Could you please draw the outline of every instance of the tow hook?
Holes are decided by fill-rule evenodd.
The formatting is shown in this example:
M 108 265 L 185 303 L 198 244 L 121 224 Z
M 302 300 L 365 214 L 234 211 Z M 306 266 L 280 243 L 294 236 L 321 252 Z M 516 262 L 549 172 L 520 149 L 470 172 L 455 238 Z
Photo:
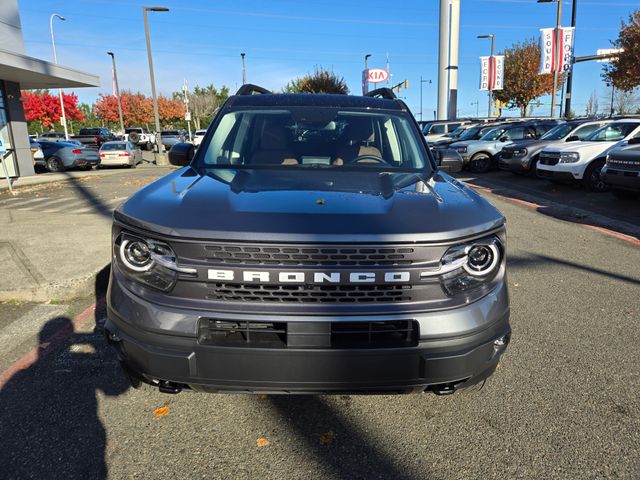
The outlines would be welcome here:
M 178 384 L 171 382 L 172 381 L 161 380 L 159 383 L 158 387 L 160 392 L 170 394 L 177 394 L 181 392 L 182 390 L 182 386 Z
M 456 384 L 450 383 L 446 384 L 440 384 L 431 386 L 426 389 L 431 391 L 435 394 L 440 396 L 445 395 L 450 395 L 454 393 L 456 389 Z

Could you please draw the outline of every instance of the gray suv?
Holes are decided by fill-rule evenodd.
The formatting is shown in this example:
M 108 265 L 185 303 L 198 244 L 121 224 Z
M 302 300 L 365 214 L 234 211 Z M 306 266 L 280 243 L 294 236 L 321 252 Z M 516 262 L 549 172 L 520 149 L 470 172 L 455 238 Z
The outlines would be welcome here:
M 506 277 L 506 219 L 481 196 L 438 169 L 410 109 L 388 89 L 375 90 L 366 96 L 275 94 L 247 84 L 221 106 L 197 151 L 191 143 L 176 144 L 169 153 L 171 163 L 182 167 L 137 192 L 114 212 L 106 334 L 134 386 L 146 382 L 169 394 L 186 389 L 213 392 L 346 393 L 387 393 L 432 392 L 441 395 L 484 382 L 494 371 L 510 340 L 509 305 Z

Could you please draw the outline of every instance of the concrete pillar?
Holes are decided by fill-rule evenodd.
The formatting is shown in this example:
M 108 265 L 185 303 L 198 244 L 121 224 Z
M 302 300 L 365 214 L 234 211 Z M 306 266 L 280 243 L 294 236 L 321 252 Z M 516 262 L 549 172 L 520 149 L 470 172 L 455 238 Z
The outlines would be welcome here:
M 448 68 L 449 62 L 449 42 L 450 20 L 450 0 L 440 0 L 439 38 L 438 75 L 438 92 L 437 115 L 437 120 L 446 120 L 447 116 L 449 84 L 449 72 Z
M 450 30 L 449 53 L 449 92 L 448 113 L 447 118 L 454 121 L 457 117 L 457 104 L 458 82 L 459 48 L 460 7 L 460 0 L 450 0 L 451 7 L 450 14 Z
M 33 162 L 28 135 L 28 131 L 27 124 L 25 119 L 23 106 L 20 100 L 21 94 L 19 83 L 5 81 L 4 84 L 6 104 L 5 102 L 12 139 L 13 156 L 14 162 L 9 162 L 14 164 L 17 170 L 8 174 L 11 176 L 26 176 L 35 175 Z

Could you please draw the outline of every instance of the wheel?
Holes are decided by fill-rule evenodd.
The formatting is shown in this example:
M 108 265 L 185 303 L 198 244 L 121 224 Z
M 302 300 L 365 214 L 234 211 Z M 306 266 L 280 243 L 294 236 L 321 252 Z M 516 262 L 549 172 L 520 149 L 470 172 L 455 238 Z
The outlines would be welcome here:
M 613 195 L 620 199 L 629 200 L 633 200 L 638 199 L 639 195 L 640 197 L 640 192 L 634 191 L 615 189 L 612 190 Z
M 59 158 L 55 157 L 50 157 L 46 162 L 46 167 L 49 172 L 61 172 L 65 171 L 65 168 L 63 163 Z
M 601 170 L 605 163 L 603 159 L 593 161 L 587 168 L 582 179 L 583 186 L 586 190 L 594 192 L 604 192 L 610 189 L 609 187 L 604 181 L 601 175 Z
M 531 159 L 531 161 L 528 174 L 535 177 L 537 176 L 537 167 L 539 158 L 540 157 L 536 156 L 535 157 Z
M 471 172 L 476 173 L 485 173 L 489 171 L 491 166 L 491 158 L 488 154 L 484 153 L 476 153 L 471 159 L 469 164 L 469 168 Z

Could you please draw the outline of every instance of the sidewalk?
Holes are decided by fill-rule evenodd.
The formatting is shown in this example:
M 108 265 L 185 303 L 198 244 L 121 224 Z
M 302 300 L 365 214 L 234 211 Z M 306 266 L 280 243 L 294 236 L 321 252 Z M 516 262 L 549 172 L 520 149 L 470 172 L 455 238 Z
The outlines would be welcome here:
M 121 173 L 119 170 L 103 170 L 97 171 L 93 170 L 87 171 L 72 171 L 61 173 L 40 173 L 32 176 L 24 177 L 19 177 L 12 182 L 12 187 L 15 194 L 19 194 L 21 189 L 25 187 L 49 183 L 64 181 L 68 181 L 75 179 L 96 175 L 105 176 Z M 9 190 L 5 177 L 0 180 L 0 192 L 4 192 Z

